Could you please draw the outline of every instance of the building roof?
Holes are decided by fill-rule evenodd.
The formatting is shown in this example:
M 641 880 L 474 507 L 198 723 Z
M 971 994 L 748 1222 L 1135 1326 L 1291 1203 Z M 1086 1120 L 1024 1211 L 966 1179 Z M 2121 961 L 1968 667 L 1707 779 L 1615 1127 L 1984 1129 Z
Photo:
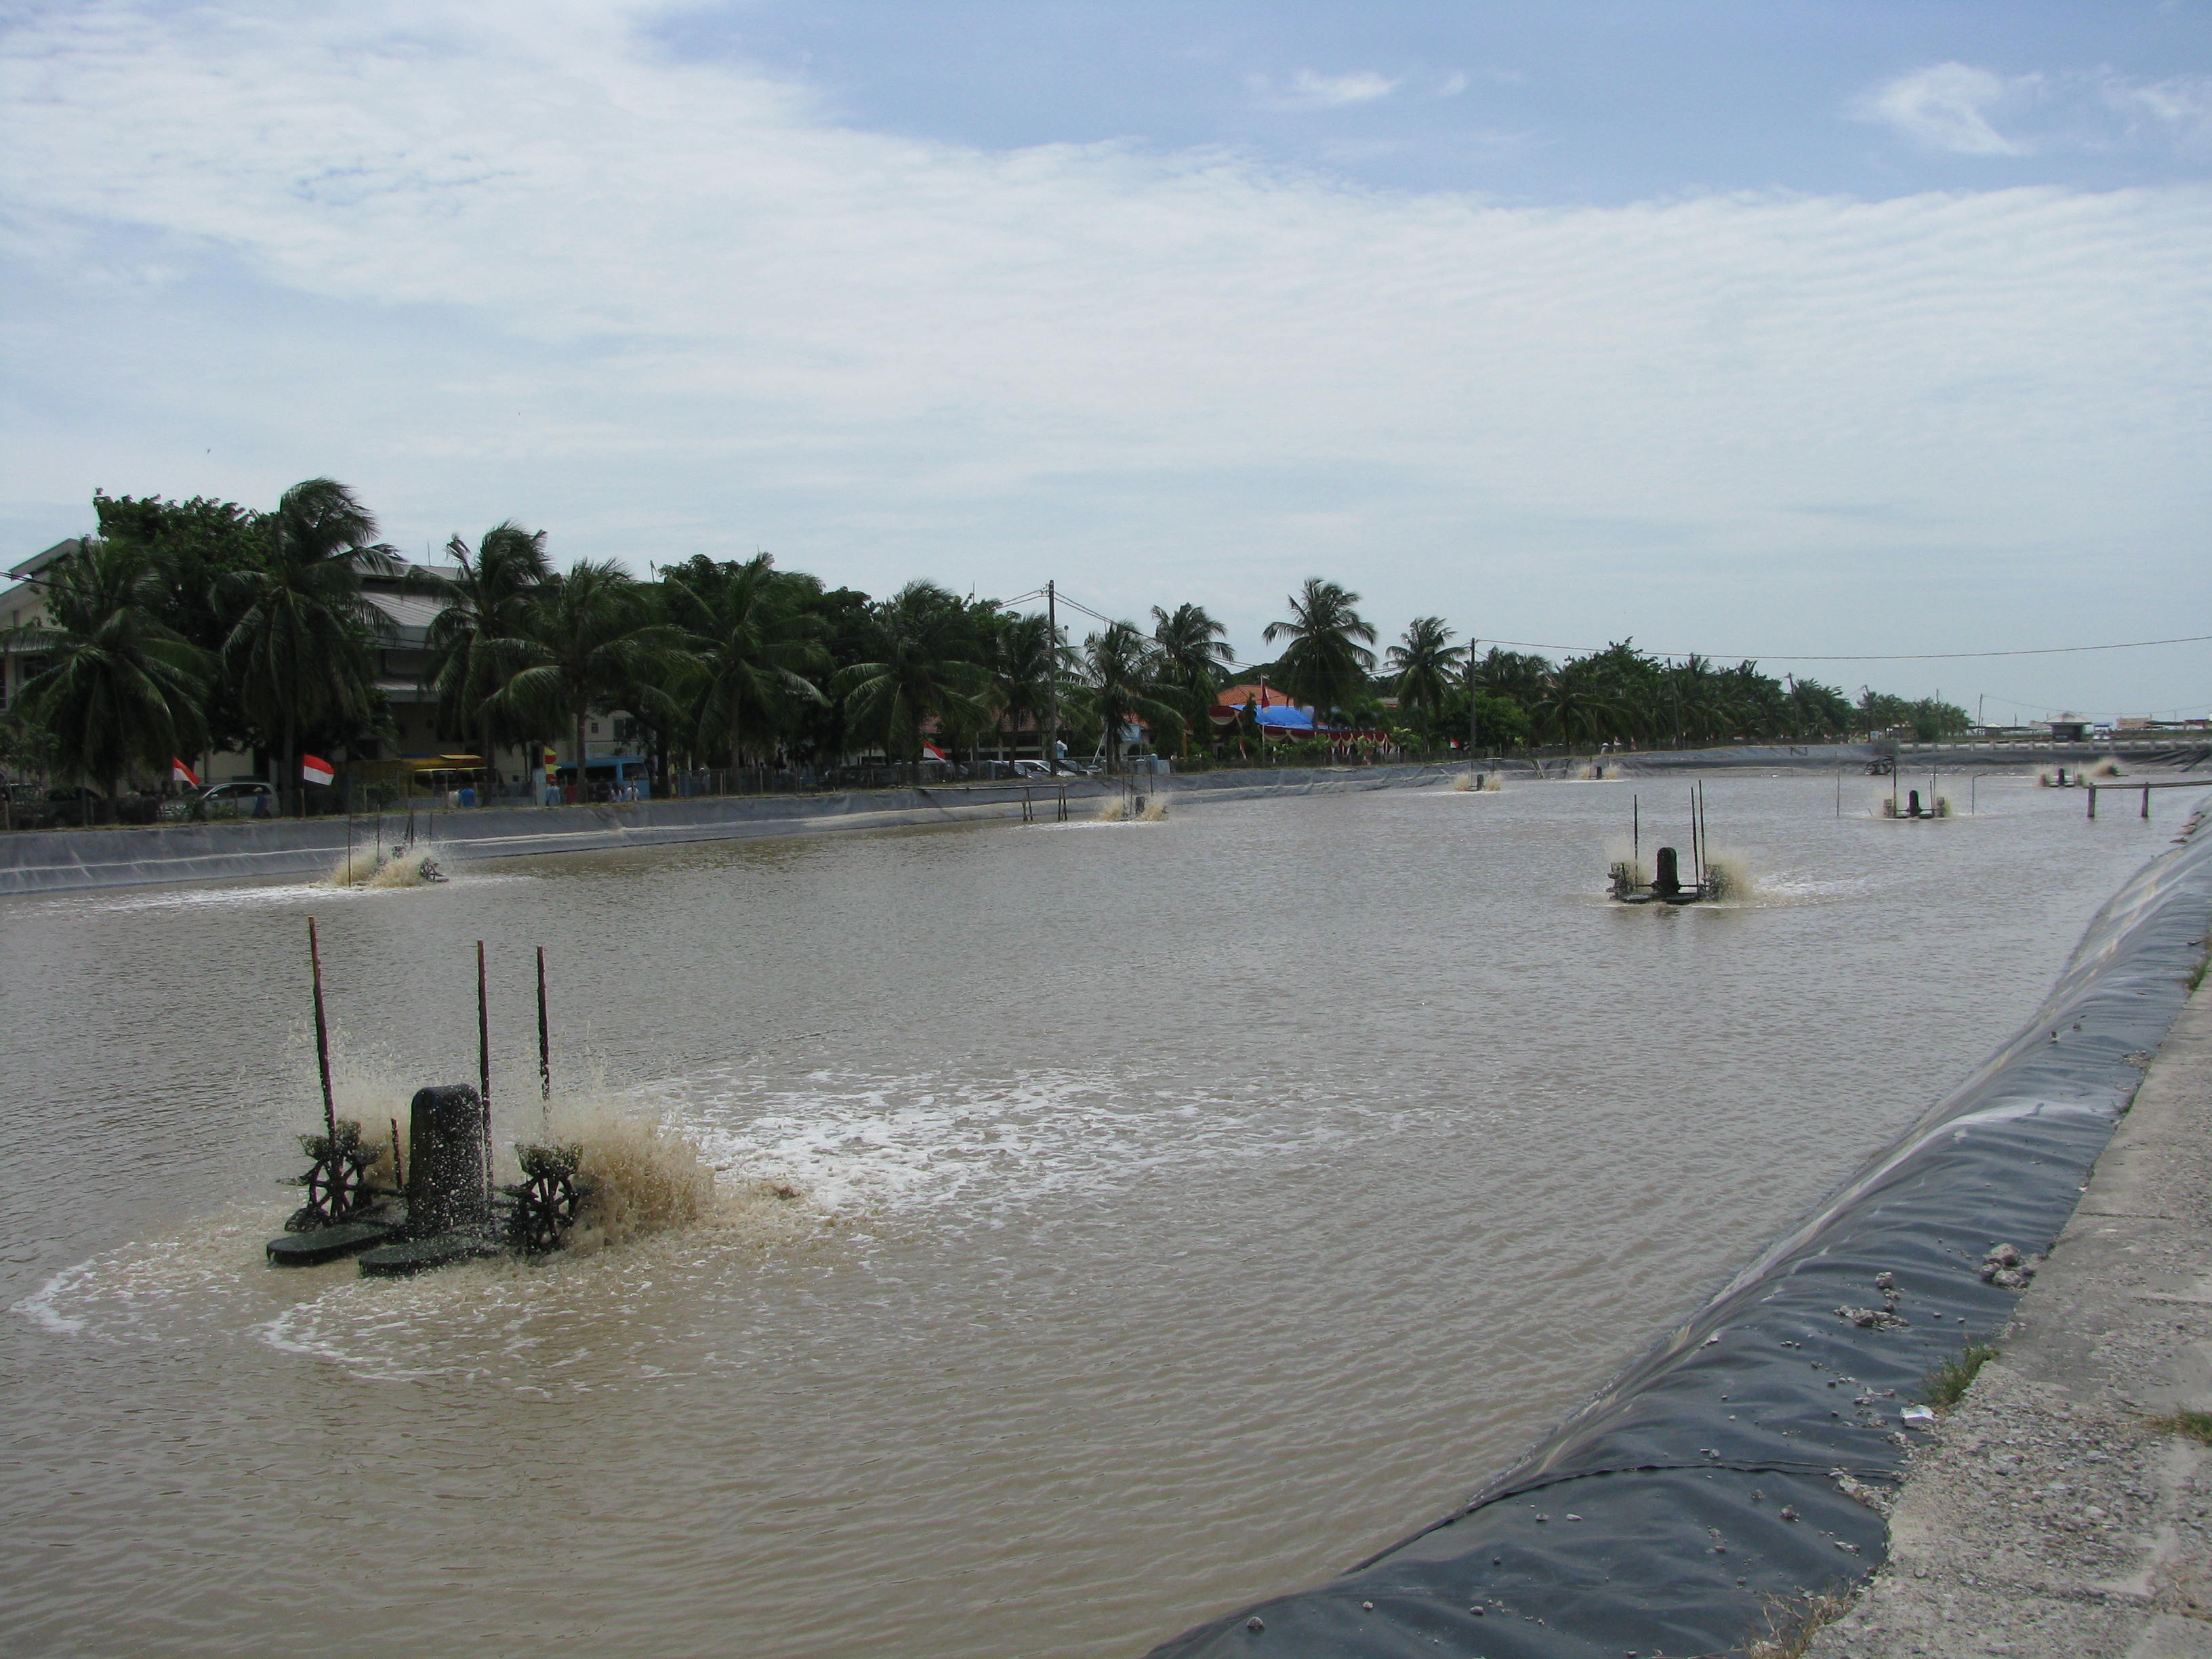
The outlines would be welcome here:
M 364 588 L 364 597 L 388 617 L 399 629 L 403 641 L 420 639 L 447 605 L 446 600 L 427 594 L 379 591 L 374 587 Z
M 38 554 L 9 569 L 7 574 L 12 579 L 20 580 L 38 575 L 58 559 L 77 552 L 82 545 L 82 538 L 70 538 L 57 543 Z
M 1218 706 L 1241 708 L 1249 702 L 1261 708 L 1296 706 L 1291 698 L 1277 688 L 1254 682 L 1229 686 L 1218 693 L 1215 700 Z

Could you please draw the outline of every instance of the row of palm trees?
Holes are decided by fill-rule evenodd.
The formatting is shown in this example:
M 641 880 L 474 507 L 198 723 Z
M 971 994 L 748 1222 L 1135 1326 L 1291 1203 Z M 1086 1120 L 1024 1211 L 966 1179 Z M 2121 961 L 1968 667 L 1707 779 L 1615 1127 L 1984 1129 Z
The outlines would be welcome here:
M 1777 679 L 1747 660 L 1725 668 L 1700 655 L 1662 660 L 1625 641 L 1557 665 L 1541 655 L 1493 646 L 1479 657 L 1439 616 L 1417 617 L 1387 653 L 1385 674 L 1374 677 L 1376 632 L 1356 612 L 1358 597 L 1332 583 L 1314 579 L 1291 599 L 1291 620 L 1268 626 L 1267 640 L 1287 637 L 1292 643 L 1274 669 L 1277 684 L 1347 725 L 1400 726 L 1427 747 L 1465 738 L 1488 747 L 1713 744 L 1737 741 L 1815 741 L 1910 725 L 1923 740 L 1963 731 L 1970 722 L 1964 708 L 1934 699 L 1907 700 L 1864 689 L 1856 705 L 1838 688 L 1809 678 Z
M 475 542 L 453 538 L 442 570 L 410 567 L 376 538 L 375 520 L 346 486 L 324 477 L 296 484 L 266 516 L 216 503 L 97 499 L 103 528 L 46 573 L 45 622 L 11 631 L 8 646 L 40 665 L 10 713 L 17 759 L 33 751 L 53 772 L 118 795 L 132 777 L 165 776 L 170 757 L 224 744 L 266 748 L 283 791 L 294 793 L 302 749 L 359 744 L 386 723 L 378 686 L 378 652 L 400 641 L 371 584 L 435 601 L 421 673 L 445 730 L 495 752 L 499 745 L 568 736 L 582 756 L 592 716 L 621 709 L 666 762 L 744 767 L 805 753 L 823 761 L 874 749 L 913 763 L 931 740 L 978 748 L 1008 731 L 1090 731 L 1117 761 L 1125 726 L 1139 720 L 1164 736 L 1200 730 L 1229 656 L 1223 626 L 1194 605 L 1156 612 L 1152 633 L 1114 622 L 1073 648 L 1045 620 L 917 580 L 879 600 L 776 567 L 767 553 L 738 562 L 696 556 L 641 581 L 610 560 L 552 568 L 542 532 L 503 521 Z
M 975 754 L 1014 732 L 1089 738 L 1118 767 L 1126 730 L 1141 722 L 1158 746 L 1203 755 L 1255 736 L 1216 710 L 1231 674 L 1255 675 L 1335 725 L 1393 728 L 1407 744 L 1673 742 L 1833 737 L 1918 707 L 1869 695 L 1856 709 L 1833 688 L 1692 659 L 1663 663 L 1624 642 L 1562 664 L 1495 646 L 1478 657 L 1439 617 L 1416 617 L 1380 665 L 1358 594 L 1319 577 L 1304 582 L 1264 635 L 1281 653 L 1264 665 L 1237 663 L 1222 623 L 1194 603 L 1152 610 L 1151 628 L 1109 621 L 1074 647 L 1042 617 L 917 580 L 879 599 L 779 568 L 767 553 L 737 562 L 693 556 L 642 581 L 608 560 L 552 568 L 544 532 L 503 521 L 471 544 L 454 536 L 442 571 L 410 566 L 376 538 L 376 521 L 345 485 L 321 477 L 294 485 L 265 515 L 226 503 L 95 498 L 102 531 L 46 572 L 46 620 L 8 641 L 41 662 L 0 734 L 15 752 L 108 793 L 210 745 L 266 748 L 285 792 L 295 793 L 303 746 L 357 745 L 388 726 L 376 660 L 397 631 L 369 585 L 434 601 L 421 682 L 434 695 L 441 729 L 481 748 L 568 737 L 581 757 L 591 718 L 620 709 L 664 764 L 744 767 L 871 752 L 914 763 L 931 740 Z

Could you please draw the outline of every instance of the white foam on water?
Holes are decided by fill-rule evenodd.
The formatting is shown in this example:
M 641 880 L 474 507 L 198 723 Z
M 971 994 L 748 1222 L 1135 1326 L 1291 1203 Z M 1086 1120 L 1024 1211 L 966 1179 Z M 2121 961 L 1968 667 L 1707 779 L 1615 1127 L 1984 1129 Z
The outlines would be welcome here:
M 426 884 L 393 885 L 370 880 L 350 885 L 333 885 L 319 878 L 314 881 L 181 888 L 90 897 L 82 894 L 53 896 L 42 903 L 41 908 L 112 914 L 201 908 L 271 908 L 310 902 L 319 904 L 388 901 L 395 895 L 431 890 Z M 476 874 L 459 876 L 448 872 L 447 884 L 476 886 L 538 880 L 538 876 L 518 874 Z
M 818 1072 L 807 1090 L 766 1088 L 725 1068 L 655 1091 L 718 1170 L 757 1181 L 789 1183 L 831 1215 L 947 1212 L 994 1225 L 1052 1199 L 1116 1192 L 1154 1172 L 1203 1161 L 1252 1159 L 1372 1130 L 1377 1110 L 1334 1091 L 1300 1103 L 1248 1092 L 1192 1098 L 1187 1091 L 1155 1088 L 1147 1077 L 1040 1070 L 992 1083 L 952 1081 L 936 1073 L 885 1078 Z
M 203 1222 L 167 1237 L 130 1244 L 88 1258 L 54 1274 L 38 1291 L 10 1306 L 9 1311 L 50 1332 L 112 1342 L 156 1342 L 201 1339 L 221 1328 L 265 1238 L 282 1220 L 234 1212 Z

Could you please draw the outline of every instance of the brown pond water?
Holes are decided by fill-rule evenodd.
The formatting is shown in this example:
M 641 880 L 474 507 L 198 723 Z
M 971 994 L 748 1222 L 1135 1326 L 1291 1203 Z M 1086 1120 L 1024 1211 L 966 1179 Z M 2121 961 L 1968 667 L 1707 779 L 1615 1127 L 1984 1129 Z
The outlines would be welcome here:
M 1978 817 L 1911 826 L 1860 817 L 1879 787 L 1828 778 L 1713 778 L 1713 830 L 1759 879 L 1750 901 L 1711 910 L 1621 911 L 1597 896 L 1633 792 L 1662 823 L 1680 817 L 1681 783 L 1525 785 L 1481 796 L 1437 789 L 1187 808 L 1161 824 L 972 827 L 475 866 L 444 888 L 342 894 L 296 886 L 150 889 L 0 902 L 6 983 L 0 1137 L 4 1650 L 18 1654 L 293 1656 L 337 1645 L 387 1655 L 1127 1656 L 1231 1604 L 1327 1575 L 1450 1508 L 1938 1095 L 2033 1011 L 2097 905 L 2179 827 L 2117 813 L 2085 823 L 2081 796 L 1984 779 Z M 290 1134 L 316 1120 L 302 946 L 306 915 L 319 915 L 350 1098 L 397 1114 L 414 1086 L 473 1073 L 472 941 L 490 944 L 505 1139 L 536 1128 L 528 946 L 548 946 L 565 1092 L 669 1115 L 741 1193 L 780 1180 L 802 1194 L 580 1258 L 366 1283 L 347 1265 L 286 1275 L 260 1265 L 260 1245 L 289 1206 Z

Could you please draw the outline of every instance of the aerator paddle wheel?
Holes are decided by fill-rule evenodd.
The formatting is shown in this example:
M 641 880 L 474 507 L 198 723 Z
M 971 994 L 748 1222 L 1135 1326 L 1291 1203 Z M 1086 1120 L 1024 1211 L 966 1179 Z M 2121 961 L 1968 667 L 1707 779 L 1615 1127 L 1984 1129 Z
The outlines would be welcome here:
M 507 1243 L 512 1249 L 526 1254 L 547 1254 L 562 1248 L 592 1188 L 591 1177 L 580 1174 L 580 1146 L 518 1146 L 517 1157 L 525 1177 L 521 1183 L 501 1188 L 512 1202 L 507 1223 Z
M 335 1123 L 333 1134 L 301 1134 L 299 1139 L 302 1152 L 311 1161 L 311 1168 L 291 1182 L 305 1189 L 307 1201 L 284 1223 L 287 1232 L 300 1232 L 343 1223 L 369 1209 L 381 1196 L 371 1185 L 370 1174 L 382 1155 L 381 1147 L 363 1144 L 358 1122 L 341 1119 Z

